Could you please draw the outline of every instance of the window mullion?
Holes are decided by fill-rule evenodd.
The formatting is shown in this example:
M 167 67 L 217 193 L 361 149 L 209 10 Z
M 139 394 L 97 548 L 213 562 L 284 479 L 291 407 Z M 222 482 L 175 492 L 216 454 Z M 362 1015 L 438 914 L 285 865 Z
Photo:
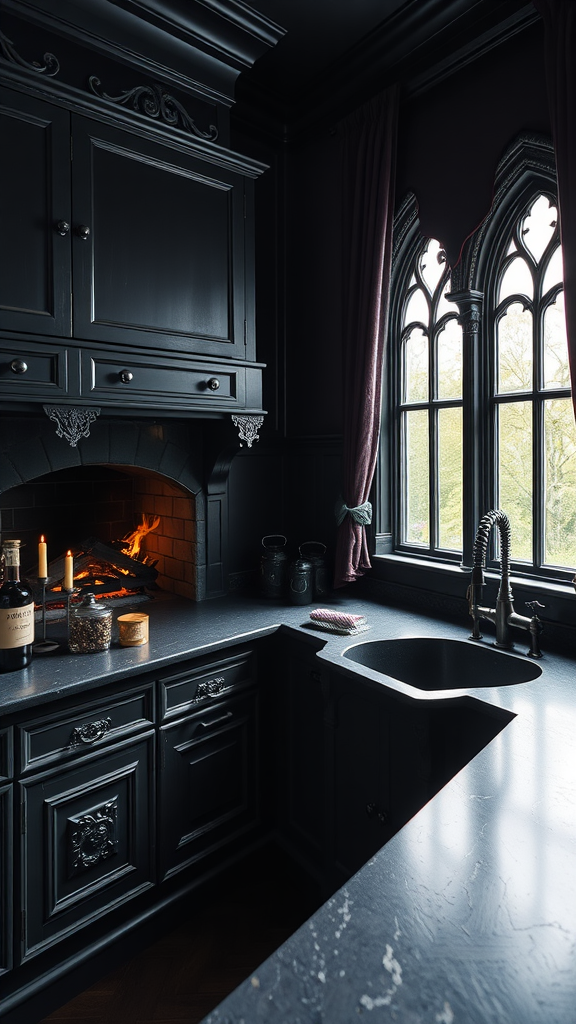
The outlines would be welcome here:
M 455 303 L 459 311 L 458 323 L 462 326 L 463 394 L 463 542 L 462 567 L 472 567 L 472 552 L 476 529 L 480 519 L 486 510 L 483 484 L 484 448 L 482 443 L 484 418 L 482 399 L 482 384 L 483 376 L 480 344 L 484 293 L 473 290 L 463 292 L 450 292 L 446 298 Z

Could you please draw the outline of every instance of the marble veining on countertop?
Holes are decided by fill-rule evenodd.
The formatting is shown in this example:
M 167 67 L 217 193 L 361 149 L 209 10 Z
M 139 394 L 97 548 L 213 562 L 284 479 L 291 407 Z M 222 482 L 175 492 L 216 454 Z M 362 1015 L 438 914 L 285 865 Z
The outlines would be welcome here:
M 150 603 L 150 643 L 146 648 L 118 649 L 96 655 L 62 655 L 36 660 L 27 670 L 2 676 L 2 713 L 7 714 L 97 685 L 164 668 L 188 656 L 202 655 L 288 628 L 309 639 L 321 662 L 335 663 L 351 678 L 362 677 L 368 684 L 398 690 L 407 701 L 466 699 L 503 710 L 511 721 L 306 923 L 205 1019 L 205 1024 L 348 1024 L 359 1019 L 406 1024 L 576 1024 L 576 660 L 546 651 L 546 634 L 542 635 L 542 676 L 523 684 L 435 693 L 414 690 L 344 659 L 341 654 L 352 643 L 414 635 L 467 639 L 467 628 L 349 596 L 327 603 L 366 614 L 371 629 L 355 638 L 318 633 L 306 625 L 310 609 L 268 605 L 263 600 L 229 599 L 196 605 L 181 601 Z M 523 635 L 518 635 L 518 652 L 527 650 Z

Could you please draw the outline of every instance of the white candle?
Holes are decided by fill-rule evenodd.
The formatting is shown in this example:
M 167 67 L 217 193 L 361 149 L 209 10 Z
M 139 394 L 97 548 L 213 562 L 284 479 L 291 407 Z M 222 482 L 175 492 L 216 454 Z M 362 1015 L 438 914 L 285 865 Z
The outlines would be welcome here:
M 69 549 L 65 557 L 64 586 L 64 590 L 72 590 L 74 585 L 73 578 L 73 557 L 71 552 Z
M 38 577 L 45 580 L 48 576 L 47 565 L 47 545 L 43 534 L 38 545 Z

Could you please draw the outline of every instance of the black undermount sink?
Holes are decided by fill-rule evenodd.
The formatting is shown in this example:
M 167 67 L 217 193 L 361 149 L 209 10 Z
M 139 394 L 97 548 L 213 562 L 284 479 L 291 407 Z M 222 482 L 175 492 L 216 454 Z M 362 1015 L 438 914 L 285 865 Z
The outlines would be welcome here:
M 363 642 L 347 649 L 342 656 L 356 663 L 422 690 L 429 691 L 501 686 L 530 681 L 540 676 L 542 671 L 539 665 L 529 659 L 471 641 L 432 637 L 416 637 Z

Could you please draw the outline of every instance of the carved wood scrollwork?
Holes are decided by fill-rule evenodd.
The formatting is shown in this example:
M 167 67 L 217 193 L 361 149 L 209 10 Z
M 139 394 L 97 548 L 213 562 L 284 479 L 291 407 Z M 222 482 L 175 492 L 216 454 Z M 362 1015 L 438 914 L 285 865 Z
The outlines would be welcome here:
M 65 438 L 72 447 L 76 447 L 80 439 L 90 435 L 90 426 L 96 419 L 100 413 L 100 408 L 87 408 L 67 406 L 63 407 L 44 406 L 43 408 L 48 418 L 57 423 L 56 433 L 58 437 Z
M 118 804 L 116 797 L 92 811 L 77 818 L 69 819 L 69 873 L 70 877 L 98 864 L 117 853 L 118 846 L 117 827 Z
M 185 130 L 199 138 L 215 142 L 218 136 L 218 130 L 216 126 L 210 124 L 208 132 L 201 131 L 182 105 L 159 85 L 150 86 L 146 85 L 136 86 L 131 89 L 124 90 L 119 96 L 112 96 L 104 92 L 101 88 L 101 82 L 97 76 L 91 75 L 88 81 L 91 91 L 98 97 L 122 106 L 130 106 L 135 111 L 155 119 L 163 121 L 167 125 Z
M 249 449 L 254 442 L 259 440 L 259 436 L 258 431 L 261 427 L 264 421 L 264 417 L 256 415 L 232 415 L 232 420 L 238 431 L 240 442 L 240 447 L 242 447 L 244 441 Z
M 0 32 L 0 54 L 4 59 L 21 67 L 37 73 L 44 74 L 48 77 L 53 77 L 59 72 L 60 68 L 59 62 L 55 56 L 51 53 L 47 52 L 43 55 L 44 65 L 36 61 L 29 62 L 20 56 L 16 50 L 12 42 L 4 33 Z

